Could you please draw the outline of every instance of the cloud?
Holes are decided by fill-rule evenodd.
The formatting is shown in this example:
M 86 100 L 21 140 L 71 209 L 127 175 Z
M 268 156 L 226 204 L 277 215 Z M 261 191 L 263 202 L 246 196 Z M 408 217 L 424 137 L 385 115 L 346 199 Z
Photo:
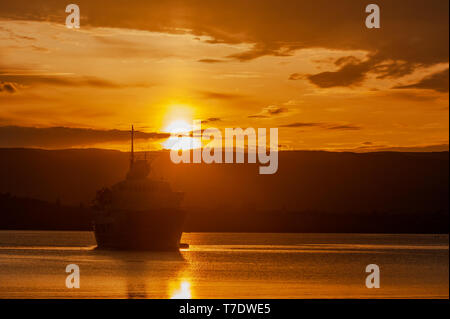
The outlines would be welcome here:
M 288 79 L 291 80 L 300 80 L 305 78 L 306 76 L 302 74 L 298 73 L 294 73 L 290 75 Z
M 17 91 L 16 85 L 14 83 L 8 82 L 0 82 L 0 93 L 4 92 L 7 93 L 16 93 Z
M 240 99 L 244 97 L 243 95 L 231 93 L 218 92 L 212 91 L 199 91 L 200 95 L 205 98 L 210 99 L 225 100 L 229 100 Z
M 415 68 L 421 65 L 418 63 L 412 63 L 405 61 L 393 61 L 383 62 L 382 59 L 377 60 L 375 57 L 371 67 L 373 69 L 369 70 L 377 75 L 377 79 L 395 78 L 399 78 L 414 72 Z
M 395 146 L 383 145 L 379 145 L 367 144 L 363 143 L 365 146 L 355 148 L 345 149 L 341 149 L 340 151 L 375 152 L 449 152 L 449 144 L 434 144 L 430 145 L 410 146 L 403 147 Z
M 293 123 L 282 125 L 280 127 L 292 128 L 309 127 L 317 127 L 323 125 L 319 123 L 301 122 L 295 122 Z
M 196 62 L 207 63 L 211 63 L 209 64 L 218 63 L 222 63 L 227 62 L 226 60 L 214 59 L 201 59 Z
M 368 56 L 366 60 L 361 60 L 353 56 L 348 56 L 337 59 L 334 64 L 340 67 L 337 71 L 328 71 L 310 75 L 302 75 L 298 73 L 291 74 L 289 80 L 298 80 L 306 78 L 313 84 L 321 88 L 343 87 L 360 86 L 369 74 L 373 74 L 377 79 L 398 78 L 411 74 L 418 67 L 426 65 L 422 63 L 408 61 L 388 60 L 379 53 Z
M 173 50 L 171 46 L 165 47 L 166 43 L 157 39 L 161 37 L 161 35 L 152 34 L 160 45 L 155 45 L 150 42 L 144 42 L 138 37 L 121 38 L 120 31 L 114 30 L 116 31 L 110 30 L 111 34 L 109 35 L 95 35 L 95 31 L 92 32 L 92 37 L 96 40 L 98 45 L 95 46 L 95 55 L 98 57 L 103 57 L 117 59 L 135 59 L 139 58 L 144 60 L 153 59 L 176 58 L 185 58 L 186 56 L 183 50 Z
M 264 111 L 271 115 L 277 115 L 283 113 L 288 112 L 288 109 L 284 107 L 270 106 L 269 106 L 265 108 Z
M 404 147 L 389 147 L 379 148 L 375 150 L 377 151 L 385 151 L 406 152 L 448 152 L 449 150 L 449 144 L 439 144 L 435 145 L 418 146 Z
M 338 71 L 332 72 L 323 72 L 318 74 L 312 75 L 308 75 L 307 77 L 309 81 L 319 87 L 323 88 L 340 87 L 338 86 L 344 87 L 361 84 L 365 78 L 367 73 L 370 69 L 371 64 L 368 62 L 363 63 L 351 61 L 342 66 Z
M 424 0 L 381 0 L 377 2 L 382 12 L 382 27 L 378 29 L 368 29 L 364 27 L 366 3 L 351 1 L 335 1 L 323 0 L 309 1 L 287 0 L 280 2 L 276 0 L 261 0 L 248 3 L 238 0 L 209 1 L 205 0 L 168 0 L 161 3 L 142 0 L 131 0 L 110 5 L 104 0 L 78 0 L 82 13 L 82 26 L 124 28 L 174 34 L 192 34 L 197 40 L 212 44 L 242 44 L 242 50 L 226 56 L 222 59 L 199 59 L 203 63 L 219 63 L 232 59 L 244 62 L 267 56 L 287 57 L 293 55 L 296 50 L 315 48 L 366 52 L 368 58 L 363 61 L 349 55 L 334 62 L 338 69 L 316 74 L 303 75 L 294 72 L 289 78 L 293 80 L 305 78 L 320 88 L 345 87 L 362 85 L 368 74 L 374 74 L 379 79 L 400 77 L 410 74 L 420 67 L 425 67 L 449 62 L 449 1 L 432 1 L 424 5 Z M 41 0 L 39 4 L 24 0 L 0 3 L 0 18 L 63 22 L 66 16 L 57 0 Z M 124 43 L 111 43 L 110 39 L 99 40 L 124 49 L 130 57 L 141 53 L 148 56 L 148 52 L 135 52 L 135 46 Z M 114 54 L 119 51 L 115 47 L 106 51 Z
M 397 86 L 393 88 L 400 89 L 425 89 L 434 90 L 438 92 L 443 92 L 441 93 L 449 92 L 449 68 L 441 72 L 435 73 L 431 75 L 426 77 L 420 81 L 416 83 L 408 85 Z
M 360 130 L 361 128 L 355 125 L 332 125 L 328 127 L 327 128 L 327 129 L 332 130 Z
M 256 114 L 248 116 L 248 118 L 267 118 L 279 115 L 283 113 L 285 113 L 289 111 L 288 108 L 284 107 L 280 107 L 271 105 L 266 107 L 258 114 Z
M 305 122 L 293 122 L 295 123 L 285 124 L 280 126 L 280 127 L 291 128 L 300 128 L 313 127 L 317 127 L 322 129 L 333 130 L 358 130 L 362 129 L 358 126 L 349 124 L 339 124 L 327 123 Z
M 93 76 L 82 76 L 50 74 L 34 73 L 32 71 L 20 72 L 5 72 L 0 70 L 0 82 L 12 82 L 27 85 L 45 85 L 62 86 L 77 87 L 84 86 L 108 89 L 117 89 L 133 87 L 141 87 L 143 88 L 153 86 L 149 83 L 119 83 Z
M 9 39 L 25 40 L 32 41 L 36 41 L 36 38 L 28 36 L 29 35 L 20 35 L 7 28 L 1 27 L 0 26 L 0 31 L 2 31 L 7 34 L 8 34 Z
M 265 115 L 258 114 L 254 115 L 249 115 L 248 118 L 255 118 L 262 119 L 269 118 L 269 116 Z
M 448 61 L 449 1 L 431 1 L 425 4 L 423 0 L 403 0 L 399 1 L 383 0 L 376 1 L 381 9 L 382 28 L 376 30 L 364 28 L 366 2 L 317 0 L 313 1 L 286 0 L 281 2 L 276 0 L 264 0 L 248 2 L 237 0 L 216 1 L 200 0 L 193 1 L 183 0 L 170 0 L 159 2 L 140 0 L 132 0 L 110 4 L 104 0 L 78 0 L 82 15 L 81 26 L 126 28 L 178 34 L 189 33 L 202 39 L 207 43 L 248 44 L 251 48 L 229 56 L 240 61 L 247 61 L 267 55 L 278 56 L 289 56 L 296 50 L 306 48 L 321 48 L 345 50 L 363 50 L 380 56 L 385 61 L 406 61 L 409 65 L 420 64 L 429 65 Z M 61 23 L 65 21 L 66 15 L 59 1 L 45 0 L 34 2 L 27 0 L 17 0 L 0 2 L 0 18 L 37 20 Z
M 360 60 L 353 56 L 345 56 L 340 58 L 335 61 L 334 62 L 335 65 L 339 66 L 354 63 L 352 64 L 356 64 L 360 62 Z
M 202 120 L 203 123 L 217 122 L 222 120 L 221 119 L 217 117 L 212 117 Z
M 234 54 L 228 55 L 227 58 L 235 59 L 243 62 L 252 60 L 260 57 L 269 55 L 274 56 L 283 57 L 292 56 L 296 47 L 282 47 L 270 46 L 262 44 L 257 44 L 250 50 Z
M 0 126 L 0 147 L 29 147 L 52 148 L 84 147 L 102 143 L 128 141 L 130 137 L 130 132 L 123 130 L 101 130 L 81 128 L 59 127 L 40 128 L 36 127 L 6 126 Z M 144 140 L 153 139 L 162 139 L 170 137 L 171 134 L 155 132 L 147 132 L 135 131 L 135 138 Z

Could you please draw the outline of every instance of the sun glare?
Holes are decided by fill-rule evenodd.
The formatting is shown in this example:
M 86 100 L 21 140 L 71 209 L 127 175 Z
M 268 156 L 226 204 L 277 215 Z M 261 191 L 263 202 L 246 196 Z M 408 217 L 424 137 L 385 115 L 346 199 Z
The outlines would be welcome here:
M 192 131 L 192 125 L 183 120 L 174 120 L 176 121 L 172 121 L 164 130 L 166 132 L 174 134 L 183 133 L 190 133 L 188 132 Z
M 180 283 L 180 289 L 176 290 L 172 293 L 171 299 L 191 299 L 191 290 L 190 283 L 186 281 L 184 281 Z
M 164 149 L 177 150 L 186 150 L 193 149 L 201 147 L 201 143 L 200 139 L 195 137 L 191 137 L 190 135 L 193 130 L 192 124 L 188 124 L 185 120 L 175 120 L 170 123 L 164 130 L 165 132 L 173 134 L 173 135 L 163 142 L 162 145 Z

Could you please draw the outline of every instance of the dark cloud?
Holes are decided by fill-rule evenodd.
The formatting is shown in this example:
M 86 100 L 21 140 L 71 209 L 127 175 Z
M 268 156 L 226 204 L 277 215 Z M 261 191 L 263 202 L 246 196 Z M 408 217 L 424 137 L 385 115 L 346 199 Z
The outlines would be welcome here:
M 360 63 L 360 60 L 353 56 L 345 56 L 340 58 L 335 61 L 334 62 L 335 65 L 338 66 L 349 64 L 355 64 Z
M 327 128 L 327 129 L 334 130 L 360 130 L 361 128 L 357 126 L 353 125 L 332 125 L 328 127 Z
M 229 100 L 240 99 L 244 97 L 243 95 L 238 94 L 221 92 L 209 91 L 199 91 L 200 95 L 205 98 L 212 99 L 225 100 Z
M 392 147 L 378 148 L 377 151 L 385 151 L 406 152 L 448 152 L 449 150 L 449 144 L 439 144 L 437 145 L 418 146 L 414 147 Z
M 327 88 L 343 86 L 344 87 L 361 84 L 370 68 L 369 63 L 348 63 L 336 72 L 323 72 L 318 74 L 312 75 L 307 76 L 310 82 L 321 88 Z
M 343 149 L 340 151 L 344 151 L 375 152 L 449 152 L 449 144 L 437 144 L 435 145 L 415 146 L 405 147 L 401 147 L 385 145 L 369 145 L 351 149 Z
M 374 64 L 371 71 L 378 75 L 377 76 L 378 79 L 393 78 L 398 78 L 412 73 L 419 64 L 411 63 L 404 61 L 391 61 L 387 62 L 375 63 Z M 380 62 L 378 61 L 375 60 L 375 62 Z
M 212 117 L 202 120 L 202 123 L 206 123 L 215 122 L 221 121 L 221 119 L 217 117 Z
M 362 61 L 353 56 L 348 56 L 337 59 L 334 63 L 335 65 L 341 67 L 336 71 L 329 71 L 311 75 L 304 75 L 297 73 L 291 74 L 289 78 L 291 80 L 296 80 L 307 79 L 315 85 L 322 88 L 341 87 L 347 87 L 361 84 L 365 78 L 367 73 L 375 66 L 376 62 L 374 62 L 372 57 L 367 61 Z
M 317 127 L 322 129 L 333 130 L 358 130 L 362 129 L 359 126 L 347 124 L 340 124 L 326 123 L 304 122 L 296 122 L 288 124 L 282 125 L 279 127 L 294 128 Z
M 262 119 L 269 118 L 269 116 L 265 115 L 258 114 L 256 115 L 249 115 L 248 118 L 255 118 Z
M 369 3 L 361 1 L 337 1 L 321 0 L 309 1 L 287 0 L 281 2 L 276 0 L 245 1 L 237 0 L 216 1 L 202 0 L 171 0 L 161 1 L 133 0 L 116 2 L 112 5 L 109 0 L 77 0 L 82 15 L 81 26 L 114 27 L 174 33 L 190 33 L 196 36 L 208 37 L 207 43 L 227 43 L 232 44 L 245 43 L 254 46 L 249 50 L 229 56 L 242 62 L 266 55 L 287 56 L 297 49 L 308 48 L 322 48 L 346 50 L 364 50 L 378 55 L 384 61 L 405 61 L 411 65 L 419 64 L 428 65 L 448 61 L 449 2 L 445 0 L 428 1 L 420 0 L 378 0 L 377 4 L 381 7 L 381 29 L 368 29 L 363 25 L 366 17 L 365 6 Z M 0 17 L 4 18 L 52 21 L 63 24 L 66 17 L 63 2 L 52 0 L 32 1 L 26 0 L 0 1 Z
M 4 93 L 2 92 L 9 93 L 16 93 L 17 91 L 16 85 L 14 83 L 8 82 L 0 82 L 0 93 Z
M 300 122 L 296 122 L 292 123 L 279 126 L 281 127 L 292 128 L 309 127 L 318 127 L 322 125 L 323 124 L 318 123 Z
M 426 64 L 406 61 L 399 61 L 385 60 L 385 57 L 377 53 L 377 54 L 369 56 L 368 59 L 363 61 L 353 56 L 346 56 L 335 61 L 335 65 L 341 67 L 336 71 L 329 71 L 311 75 L 306 75 L 306 77 L 310 82 L 321 88 L 342 87 L 347 87 L 361 85 L 368 74 L 375 74 L 377 79 L 395 78 L 399 78 L 412 73 L 418 67 Z M 303 79 L 305 76 L 295 73 L 288 78 L 294 80 Z
M 80 128 L 58 127 L 43 128 L 31 127 L 9 126 L 0 126 L 0 147 L 28 147 L 51 148 L 60 148 L 81 147 L 90 146 L 96 144 L 112 142 L 125 142 L 129 140 L 131 132 L 122 130 L 100 130 Z M 171 134 L 154 132 L 147 133 L 147 132 L 136 131 L 135 134 L 136 139 L 141 139 L 145 140 L 152 139 L 161 139 L 168 138 Z
M 207 63 L 211 64 L 216 63 L 220 63 L 227 62 L 226 60 L 214 59 L 201 59 L 196 62 Z
M 283 57 L 292 55 L 296 50 L 310 48 L 323 48 L 335 50 L 362 50 L 369 53 L 364 61 L 348 56 L 334 61 L 339 70 L 307 75 L 293 73 L 289 78 L 295 80 L 305 77 L 312 83 L 320 88 L 344 87 L 361 85 L 369 73 L 375 74 L 377 78 L 398 78 L 412 73 L 416 68 L 449 62 L 449 2 L 445 0 L 428 1 L 420 0 L 377 0 L 381 10 L 381 29 L 367 29 L 364 24 L 366 3 L 359 1 L 337 1 L 321 0 L 309 1 L 285 0 L 281 2 L 276 0 L 245 1 L 237 0 L 210 1 L 206 0 L 168 0 L 161 2 L 138 0 L 111 3 L 106 0 L 78 0 L 82 16 L 81 26 L 128 28 L 177 34 L 188 33 L 207 43 L 245 44 L 250 45 L 250 49 L 232 54 L 225 58 L 244 62 L 267 55 Z M 0 1 L 0 18 L 52 21 L 63 24 L 66 16 L 61 2 L 53 0 L 34 2 L 28 0 Z M 136 52 L 136 46 L 120 44 L 124 52 L 108 49 L 107 53 L 123 56 L 149 55 L 149 52 Z M 202 63 L 217 63 L 225 61 L 220 59 L 201 59 Z M 429 87 L 430 83 L 422 83 L 422 87 Z M 159 52 L 151 52 L 152 57 Z M 440 92 L 446 88 L 439 87 Z M 109 39 L 100 39 L 104 42 Z
M 298 48 L 296 46 L 290 47 L 279 47 L 271 45 L 257 44 L 254 48 L 248 51 L 243 52 L 234 54 L 227 56 L 227 58 L 235 59 L 243 62 L 255 59 L 267 55 L 283 57 L 292 56 L 294 52 L 294 50 Z
M 76 76 L 54 75 L 37 74 L 29 73 L 31 74 L 21 73 L 16 74 L 14 73 L 8 73 L 0 71 L 0 82 L 6 81 L 27 85 L 43 85 L 66 86 L 74 87 L 85 86 L 109 89 L 116 89 L 134 87 L 149 87 L 153 85 L 146 83 L 129 83 L 125 84 L 113 82 L 105 79 L 91 76 Z
M 434 90 L 438 92 L 449 92 L 449 68 L 441 72 L 435 73 L 431 75 L 426 77 L 417 83 L 409 85 L 399 86 L 394 87 L 397 89 L 408 89 L 412 88 L 421 89 L 427 89 Z

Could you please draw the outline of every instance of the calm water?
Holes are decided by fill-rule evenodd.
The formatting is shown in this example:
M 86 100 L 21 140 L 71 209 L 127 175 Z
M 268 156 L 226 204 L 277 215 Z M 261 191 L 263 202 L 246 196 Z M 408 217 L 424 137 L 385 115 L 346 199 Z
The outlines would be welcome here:
M 95 249 L 95 240 L 92 232 L 56 232 L 0 231 L 0 298 L 336 298 L 391 298 L 404 297 L 449 298 L 449 235 L 379 235 L 357 234 L 286 234 L 184 233 L 182 241 L 190 244 L 190 248 L 177 253 L 144 253 L 100 251 Z M 369 264 L 378 264 L 381 270 L 381 289 L 367 289 L 365 285 L 365 267 Z M 65 285 L 66 274 L 65 269 L 68 264 L 76 264 L 80 267 L 81 279 L 81 289 L 68 289 Z

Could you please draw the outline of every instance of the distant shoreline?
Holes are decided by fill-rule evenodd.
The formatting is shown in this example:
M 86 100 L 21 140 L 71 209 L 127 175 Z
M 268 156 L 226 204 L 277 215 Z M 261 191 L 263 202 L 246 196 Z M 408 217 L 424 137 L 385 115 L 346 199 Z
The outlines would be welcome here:
M 194 232 L 268 232 L 291 233 L 427 233 L 444 234 L 449 233 L 449 153 L 408 153 L 388 152 L 366 153 L 342 153 L 319 151 L 282 151 L 279 155 L 279 172 L 270 176 L 260 176 L 254 164 L 225 165 L 203 164 L 193 165 L 172 163 L 168 155 L 161 152 L 149 152 L 148 157 L 152 164 L 151 176 L 167 181 L 174 190 L 186 193 L 182 205 L 189 215 L 184 230 Z M 61 150 L 57 151 L 18 149 L 0 149 L 0 229 L 24 229 L 87 230 L 92 229 L 92 212 L 89 207 L 99 189 L 113 185 L 125 177 L 129 164 L 129 154 L 117 151 L 93 150 Z

